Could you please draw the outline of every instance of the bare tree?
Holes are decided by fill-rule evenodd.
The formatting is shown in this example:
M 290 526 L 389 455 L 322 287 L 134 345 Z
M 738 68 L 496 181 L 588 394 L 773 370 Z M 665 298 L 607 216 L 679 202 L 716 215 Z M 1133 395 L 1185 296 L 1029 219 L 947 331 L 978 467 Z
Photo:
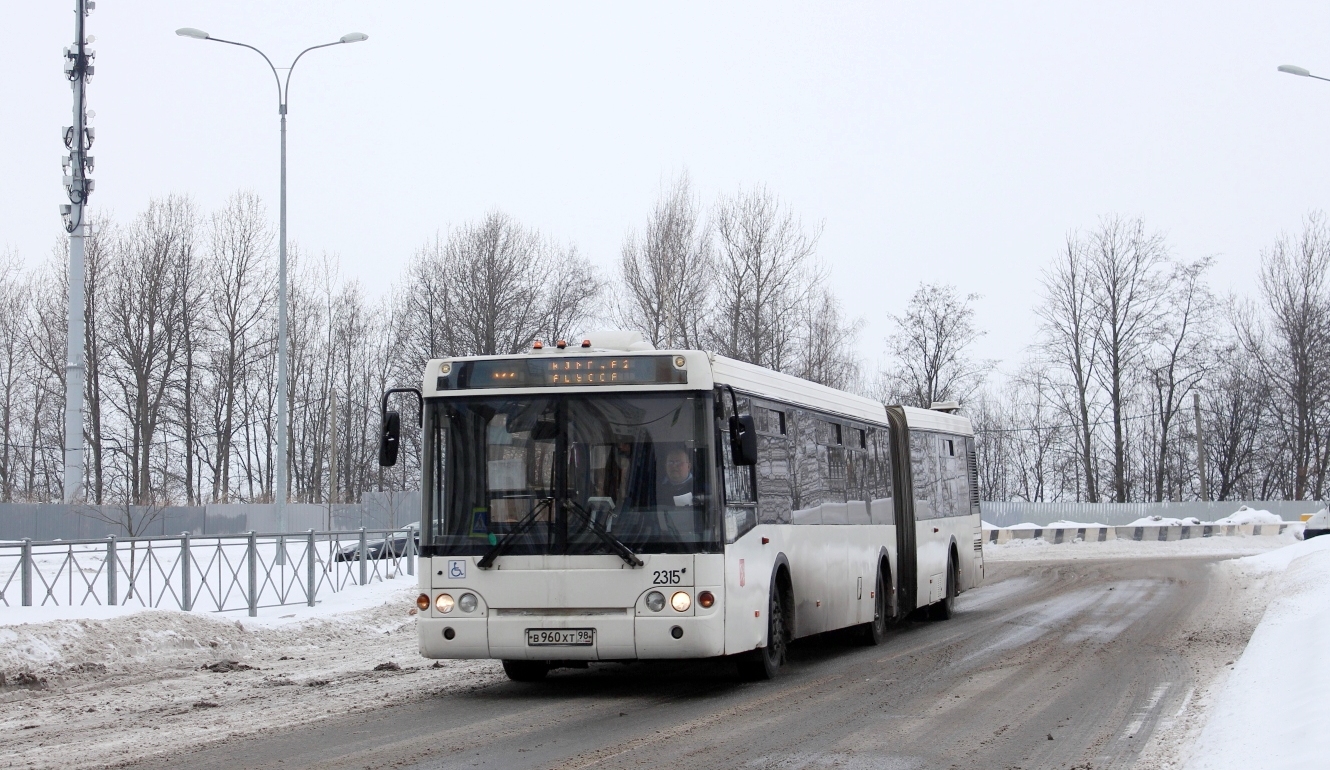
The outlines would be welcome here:
M 1163 236 L 1146 231 L 1143 221 L 1109 217 L 1101 221 L 1100 226 L 1090 237 L 1088 260 L 1091 308 L 1095 320 L 1096 376 L 1107 397 L 1113 432 L 1114 495 L 1117 502 L 1128 501 L 1126 425 L 1131 377 L 1142 363 L 1155 339 L 1166 294 L 1161 274 L 1167 257 Z
M 1249 490 L 1251 481 L 1256 472 L 1256 446 L 1269 400 L 1269 392 L 1254 360 L 1241 345 L 1230 342 L 1218 350 L 1205 399 L 1210 408 L 1204 424 L 1208 439 L 1208 455 L 1212 493 L 1216 500 L 1232 499 Z
M 1330 236 L 1323 214 L 1314 213 L 1307 216 L 1302 233 L 1296 239 L 1281 235 L 1271 250 L 1263 254 L 1259 282 L 1261 296 L 1268 311 L 1268 328 L 1256 323 L 1239 326 L 1245 347 L 1255 358 L 1274 393 L 1272 416 L 1277 418 L 1287 438 L 1293 462 L 1294 475 L 1291 492 L 1294 499 L 1304 499 L 1310 490 L 1319 499 L 1323 490 L 1324 467 L 1316 450 L 1318 424 L 1330 399 Z
M 537 232 L 525 228 L 502 212 L 489 213 L 480 223 L 464 225 L 450 233 L 445 248 L 444 274 L 450 291 L 455 314 L 451 320 L 458 337 L 459 353 L 487 355 L 516 353 L 529 347 L 536 336 L 546 311 L 543 282 L 557 278 L 548 274 L 544 246 Z
M 711 344 L 720 354 L 783 372 L 796 365 L 796 344 L 800 326 L 797 311 L 824 282 L 823 270 L 814 260 L 820 228 L 808 232 L 790 209 L 763 187 L 721 198 L 713 217 L 717 243 L 714 313 Z
M 145 505 L 155 501 L 152 481 L 153 448 L 166 416 L 164 409 L 180 365 L 182 318 L 187 290 L 185 265 L 192 260 L 195 215 L 193 205 L 186 197 L 170 196 L 150 202 L 147 210 L 136 219 L 119 248 L 109 289 L 108 315 L 112 325 L 107 339 L 119 363 L 114 373 L 119 399 L 117 406 L 130 426 L 130 440 L 123 450 L 130 456 L 128 497 L 137 504 Z
M 25 344 L 28 318 L 28 281 L 21 268 L 17 254 L 7 251 L 0 255 L 0 428 L 3 432 L 3 443 L 0 447 L 0 501 L 12 502 L 19 483 L 16 473 L 22 450 L 14 442 L 24 395 L 28 388 L 32 374 Z
M 270 350 L 263 326 L 276 293 L 272 257 L 275 237 L 260 199 L 250 191 L 233 194 L 222 209 L 213 214 L 210 221 L 207 320 L 213 334 L 210 355 L 212 454 L 214 461 L 211 495 L 213 500 L 226 501 L 231 492 L 234 439 L 242 418 L 240 398 L 255 362 Z
M 396 376 L 407 382 L 418 376 L 429 360 L 458 354 L 461 349 L 453 324 L 452 299 L 446 268 L 446 249 L 444 239 L 437 232 L 431 241 L 418 248 L 408 264 L 403 283 L 395 290 L 395 314 L 400 323 L 394 325 L 395 341 L 400 352 L 398 358 L 400 369 Z
M 592 264 L 579 255 L 574 245 L 563 248 L 546 246 L 548 276 L 537 299 L 542 303 L 543 312 L 537 327 L 537 333 L 550 340 L 571 339 L 578 333 L 586 330 L 586 323 L 595 316 L 605 287 Z
M 1085 243 L 1075 235 L 1068 235 L 1052 267 L 1044 271 L 1042 282 L 1043 291 L 1042 302 L 1035 309 L 1041 320 L 1041 349 L 1048 360 L 1069 376 L 1072 387 L 1067 414 L 1077 425 L 1076 440 L 1086 498 L 1090 502 L 1099 502 L 1091 416 L 1097 346 L 1096 323 L 1090 298 L 1090 276 Z
M 657 348 L 694 348 L 702 345 L 713 271 L 713 256 L 709 233 L 700 218 L 700 204 L 692 193 L 689 176 L 684 172 L 668 190 L 663 190 L 642 232 L 633 231 L 627 235 L 620 256 L 620 300 L 616 309 L 618 322 L 626 328 L 638 330 Z
M 62 424 L 66 373 L 67 331 L 66 275 L 68 262 L 66 238 L 61 238 L 52 254 L 52 258 L 40 268 L 33 282 L 33 310 L 29 317 L 28 352 L 33 366 L 32 417 L 30 424 L 25 427 L 27 451 L 27 468 L 26 493 L 31 499 L 48 500 L 62 496 L 63 480 L 64 433 Z
M 1169 458 L 1175 447 L 1171 441 L 1177 417 L 1187 406 L 1187 400 L 1211 364 L 1211 347 L 1214 331 L 1213 319 L 1214 301 L 1204 281 L 1204 275 L 1213 260 L 1203 259 L 1190 263 L 1175 265 L 1164 292 L 1165 305 L 1161 315 L 1156 343 L 1146 362 L 1148 369 L 1157 430 L 1153 473 L 1155 501 L 1164 501 L 1169 471 Z
M 828 289 L 821 288 L 810 296 L 799 310 L 800 326 L 797 337 L 799 341 L 796 367 L 793 373 L 805 379 L 842 390 L 856 390 L 860 387 L 861 365 L 855 348 L 859 333 L 863 326 L 863 318 L 846 321 L 840 300 Z
M 986 333 L 974 326 L 974 310 L 971 304 L 979 299 L 977 293 L 959 297 L 954 286 L 922 283 L 912 296 L 903 315 L 890 315 L 896 329 L 887 339 L 891 358 L 888 369 L 883 373 L 883 393 L 887 401 L 928 408 L 933 402 L 952 401 L 964 403 L 973 395 L 995 364 L 992 360 L 974 360 L 969 353 L 969 347 Z

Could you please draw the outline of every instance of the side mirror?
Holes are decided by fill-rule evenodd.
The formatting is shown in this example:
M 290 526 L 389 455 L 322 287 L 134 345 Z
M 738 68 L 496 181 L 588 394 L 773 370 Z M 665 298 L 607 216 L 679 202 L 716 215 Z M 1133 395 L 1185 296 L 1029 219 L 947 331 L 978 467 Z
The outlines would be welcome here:
M 379 464 L 383 467 L 391 467 L 396 464 L 400 439 L 400 414 L 396 411 L 388 411 L 385 415 L 381 429 L 379 448 Z
M 731 437 L 731 451 L 734 466 L 748 466 L 755 465 L 757 461 L 757 438 L 754 421 L 752 415 L 739 415 L 729 417 L 729 426 Z

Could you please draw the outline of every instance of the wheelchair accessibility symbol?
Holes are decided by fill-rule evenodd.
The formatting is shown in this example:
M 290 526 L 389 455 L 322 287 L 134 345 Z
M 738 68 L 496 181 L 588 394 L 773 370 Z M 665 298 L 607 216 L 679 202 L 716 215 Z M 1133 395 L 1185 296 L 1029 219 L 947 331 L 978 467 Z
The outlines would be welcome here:
M 463 560 L 450 560 L 448 563 L 448 577 L 454 579 L 462 579 L 466 577 L 466 562 Z

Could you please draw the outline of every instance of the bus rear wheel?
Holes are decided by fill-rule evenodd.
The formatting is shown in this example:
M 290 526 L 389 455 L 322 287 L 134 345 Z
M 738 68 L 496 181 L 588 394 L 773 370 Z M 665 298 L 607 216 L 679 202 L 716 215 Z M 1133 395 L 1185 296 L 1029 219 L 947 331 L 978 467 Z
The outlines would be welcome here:
M 931 616 L 933 620 L 948 620 L 954 615 L 954 603 L 958 592 L 959 574 L 959 569 L 954 556 L 949 556 L 946 575 L 946 590 L 944 598 L 931 608 Z
M 887 582 L 880 570 L 877 575 L 874 596 L 874 619 L 862 626 L 862 638 L 865 644 L 872 646 L 880 645 L 885 641 L 890 621 L 889 612 L 889 598 Z
M 769 601 L 767 646 L 750 651 L 739 659 L 738 667 L 741 678 L 752 681 L 771 680 L 778 674 L 785 661 L 788 643 L 784 594 L 777 581 L 771 587 Z
M 502 663 L 503 669 L 510 680 L 518 682 L 533 682 L 543 680 L 550 670 L 549 664 L 543 661 L 513 660 L 505 659 Z

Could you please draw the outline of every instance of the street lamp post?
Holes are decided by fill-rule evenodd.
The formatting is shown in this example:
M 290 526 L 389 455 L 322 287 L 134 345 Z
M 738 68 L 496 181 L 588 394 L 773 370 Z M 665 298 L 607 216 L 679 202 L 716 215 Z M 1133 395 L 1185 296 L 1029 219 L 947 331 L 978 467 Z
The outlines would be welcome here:
M 335 42 L 311 46 L 296 56 L 289 68 L 284 83 L 268 56 L 256 47 L 243 43 L 213 37 L 204 31 L 192 28 L 181 28 L 176 31 L 176 35 L 202 40 L 208 40 L 247 48 L 261 55 L 272 71 L 278 88 L 281 144 L 280 161 L 279 252 L 279 272 L 278 389 L 278 448 L 274 478 L 274 501 L 276 505 L 278 530 L 284 533 L 287 529 L 286 505 L 287 497 L 288 433 L 287 429 L 288 377 L 287 284 L 286 123 L 290 77 L 298 61 L 309 51 L 342 44 L 364 41 L 369 36 L 358 32 L 348 33 Z M 282 559 L 283 554 L 279 553 L 277 558 Z
M 1294 65 L 1281 65 L 1276 69 L 1281 72 L 1298 76 L 1330 81 L 1330 78 L 1327 78 L 1314 75 L 1308 70 L 1302 67 Z

